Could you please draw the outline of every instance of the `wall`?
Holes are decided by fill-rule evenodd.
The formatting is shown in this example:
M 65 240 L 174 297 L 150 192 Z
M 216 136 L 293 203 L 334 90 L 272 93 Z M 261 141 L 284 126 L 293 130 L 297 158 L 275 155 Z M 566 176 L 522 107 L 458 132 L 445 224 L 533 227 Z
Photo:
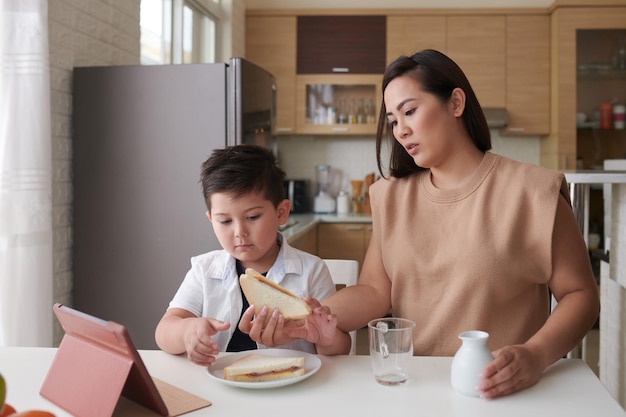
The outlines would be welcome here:
M 140 47 L 139 10 L 140 0 L 112 0 L 105 2 L 93 0 L 49 0 L 48 7 L 51 101 L 52 116 L 53 213 L 54 287 L 54 301 L 71 304 L 72 279 L 71 272 L 72 265 L 71 260 L 72 239 L 71 220 L 72 216 L 71 157 L 71 76 L 73 66 L 138 64 Z M 62 334 L 57 325 L 53 342 L 58 343 Z
M 611 210 L 613 222 L 611 232 L 610 254 L 611 256 L 609 265 L 603 263 L 601 270 L 600 288 L 602 304 L 602 311 L 600 317 L 600 355 L 599 360 L 600 378 L 602 382 L 622 407 L 626 408 L 626 355 L 626 328 L 625 324 L 626 318 L 626 185 L 613 185 L 612 192 L 613 197 Z
M 334 175 L 334 182 L 333 193 L 343 189 L 350 192 L 349 179 L 363 179 L 366 174 L 372 172 L 378 173 L 376 164 L 375 141 L 374 137 L 346 137 L 280 136 L 278 142 L 279 155 L 281 167 L 285 170 L 289 179 L 309 179 L 309 193 L 311 198 L 315 192 L 315 165 L 321 163 L 330 164 Z M 509 157 L 513 159 L 538 165 L 540 161 L 540 137 L 501 137 L 497 130 L 491 130 L 493 152 Z

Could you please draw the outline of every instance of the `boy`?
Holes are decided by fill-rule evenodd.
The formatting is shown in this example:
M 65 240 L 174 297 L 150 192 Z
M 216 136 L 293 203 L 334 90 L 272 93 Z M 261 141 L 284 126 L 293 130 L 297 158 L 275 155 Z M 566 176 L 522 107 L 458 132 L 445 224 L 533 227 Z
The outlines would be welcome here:
M 185 353 L 192 362 L 206 366 L 212 364 L 220 351 L 239 351 L 266 347 L 260 342 L 267 341 L 274 346 L 293 339 L 283 336 L 283 329 L 290 324 L 284 322 L 278 311 L 270 312 L 264 307 L 257 318 L 253 320 L 254 306 L 249 306 L 240 287 L 238 277 L 247 268 L 253 268 L 298 296 L 324 300 L 336 291 L 325 263 L 317 257 L 289 246 L 277 228 L 286 223 L 290 210 L 290 201 L 283 197 L 284 172 L 277 166 L 274 156 L 269 149 L 251 145 L 238 145 L 217 150 L 202 164 L 201 183 L 208 210 L 206 214 L 223 249 L 210 252 L 191 258 L 191 268 L 156 328 L 155 339 L 160 349 L 173 354 Z M 296 340 L 280 347 L 320 353 L 338 353 L 335 334 L 311 336 L 312 341 Z M 307 299 L 314 311 L 307 320 L 325 320 L 336 324 L 335 317 L 313 300 Z M 338 334 L 343 333 L 331 326 Z

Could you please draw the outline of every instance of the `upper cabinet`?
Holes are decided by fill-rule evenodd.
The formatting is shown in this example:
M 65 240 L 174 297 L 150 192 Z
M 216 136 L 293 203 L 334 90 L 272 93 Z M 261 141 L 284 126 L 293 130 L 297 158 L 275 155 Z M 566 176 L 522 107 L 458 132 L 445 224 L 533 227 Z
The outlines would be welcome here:
M 457 62 L 467 76 L 483 108 L 507 108 L 509 115 L 509 125 L 501 134 L 544 136 L 550 132 L 550 62 L 551 22 L 548 12 L 503 13 L 420 11 L 413 14 L 393 12 L 386 16 L 329 14 L 325 15 L 291 15 L 284 11 L 275 15 L 257 12 L 248 14 L 246 30 L 246 57 L 271 72 L 277 77 L 278 91 L 277 132 L 285 134 L 345 134 L 374 135 L 377 123 L 366 122 L 372 98 L 377 118 L 381 100 L 380 83 L 386 66 L 399 55 L 409 55 L 424 49 L 435 49 L 445 53 Z
M 588 64 L 588 62 L 577 63 L 577 35 L 580 30 L 619 29 L 626 29 L 626 7 L 618 6 L 614 7 L 559 7 L 554 10 L 551 16 L 552 35 L 551 102 L 552 115 L 550 136 L 542 142 L 542 165 L 556 169 L 575 169 L 577 156 L 577 124 L 576 120 L 577 106 L 577 92 L 578 88 L 577 71 L 578 64 Z M 586 103 L 580 103 L 582 109 Z
M 370 135 L 376 132 L 377 105 L 380 101 L 379 87 L 381 76 L 385 69 L 386 25 L 386 16 L 334 16 L 298 16 L 297 23 L 296 128 L 298 133 L 323 135 L 327 134 L 340 135 L 352 134 Z
M 496 15 L 419 15 L 387 16 L 387 63 L 401 55 L 409 55 L 424 49 L 435 49 L 447 54 L 458 63 L 467 76 L 482 106 L 486 108 L 506 108 L 509 114 L 509 125 L 503 130 L 503 135 L 548 135 L 550 126 L 550 19 L 547 14 Z
M 385 16 L 299 16 L 297 23 L 297 74 L 306 74 L 349 73 L 354 74 L 383 74 L 385 67 L 385 48 L 386 20 Z
M 248 16 L 246 20 L 246 58 L 267 70 L 275 76 L 277 83 L 277 111 L 276 134 L 296 134 L 296 32 L 297 20 L 295 16 Z
M 378 110 L 377 103 L 381 102 L 382 95 L 380 86 L 381 76 L 368 74 L 349 74 L 339 76 L 332 74 L 297 75 L 297 117 L 297 133 L 318 134 L 357 134 L 364 135 L 376 133 Z
M 509 123 L 506 129 L 506 133 L 528 135 L 548 135 L 550 128 L 550 19 L 548 15 L 521 15 L 506 17 L 506 108 L 509 114 Z
M 435 49 L 445 53 L 447 40 L 446 37 L 446 16 L 411 16 L 391 16 L 387 17 L 387 33 L 386 40 L 387 60 L 387 65 L 399 56 L 404 55 L 410 56 L 414 53 L 424 49 Z
M 447 53 L 463 70 L 470 82 L 482 106 L 488 108 L 502 108 L 506 106 L 506 20 L 505 16 L 448 16 L 447 21 Z

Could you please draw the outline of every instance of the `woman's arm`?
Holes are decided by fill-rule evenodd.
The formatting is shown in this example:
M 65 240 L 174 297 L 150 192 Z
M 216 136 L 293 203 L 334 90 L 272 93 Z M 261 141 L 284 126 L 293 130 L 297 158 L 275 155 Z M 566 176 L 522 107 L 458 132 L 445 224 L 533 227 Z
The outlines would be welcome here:
M 344 288 L 322 302 L 322 305 L 328 306 L 330 310 L 338 319 L 338 327 L 345 332 L 359 329 L 366 325 L 372 319 L 385 316 L 390 310 L 391 304 L 391 283 L 383 266 L 381 255 L 376 240 L 371 238 L 369 245 L 360 273 L 357 285 Z
M 516 346 L 508 346 L 494 352 L 495 359 L 483 372 L 485 379 L 480 387 L 484 397 L 491 398 L 511 393 L 523 389 L 536 383 L 545 368 L 567 354 L 585 335 L 594 324 L 599 314 L 600 305 L 597 287 L 590 264 L 587 249 L 570 206 L 564 198 L 560 197 L 558 202 L 552 244 L 552 275 L 548 285 L 558 303 L 544 325 L 526 343 Z

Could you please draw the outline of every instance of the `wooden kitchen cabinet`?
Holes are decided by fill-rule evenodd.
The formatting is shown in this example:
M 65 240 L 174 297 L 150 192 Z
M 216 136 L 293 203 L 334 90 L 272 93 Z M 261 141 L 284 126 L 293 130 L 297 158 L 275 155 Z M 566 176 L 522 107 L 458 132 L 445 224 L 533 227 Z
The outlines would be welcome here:
M 509 116 L 509 123 L 505 130 L 505 134 L 546 135 L 550 132 L 550 16 L 545 15 L 512 15 L 506 17 L 506 106 Z
M 409 56 L 424 49 L 435 49 L 446 54 L 446 16 L 424 16 L 420 15 L 398 16 L 394 15 L 387 17 L 386 56 L 387 65 L 401 55 L 405 55 Z
M 277 84 L 277 91 L 276 134 L 295 134 L 296 82 L 296 16 L 246 16 L 246 58 L 267 70 L 275 76 Z
M 334 15 L 330 16 L 319 15 L 315 16 L 299 16 L 297 22 L 297 74 L 317 74 L 340 73 L 363 74 L 383 73 L 385 68 L 385 48 L 386 20 L 385 16 L 348 16 Z
M 475 92 L 482 107 L 489 108 L 504 108 L 506 104 L 506 17 L 502 15 L 477 16 L 459 15 L 447 17 L 447 53 L 462 69 L 469 80 Z
M 577 31 L 588 29 L 626 29 L 626 7 L 621 6 L 609 7 L 575 7 L 559 6 L 553 12 L 551 16 L 552 37 L 551 50 L 552 55 L 551 82 L 551 107 L 553 111 L 550 135 L 541 142 L 541 165 L 551 168 L 572 170 L 576 168 L 577 148 L 576 138 L 577 134 L 576 114 L 577 110 Z
M 324 259 L 350 259 L 357 260 L 361 269 L 370 238 L 372 227 L 371 223 L 322 223 L 318 225 L 318 256 Z
M 318 227 L 314 227 L 309 230 L 292 241 L 288 242 L 291 246 L 314 255 L 318 255 Z
M 297 75 L 296 108 L 296 133 L 324 135 L 329 134 L 335 135 L 350 134 L 376 134 L 379 107 L 382 97 L 380 85 L 382 76 L 378 74 L 327 74 L 325 75 Z M 338 121 L 343 113 L 345 122 Z

